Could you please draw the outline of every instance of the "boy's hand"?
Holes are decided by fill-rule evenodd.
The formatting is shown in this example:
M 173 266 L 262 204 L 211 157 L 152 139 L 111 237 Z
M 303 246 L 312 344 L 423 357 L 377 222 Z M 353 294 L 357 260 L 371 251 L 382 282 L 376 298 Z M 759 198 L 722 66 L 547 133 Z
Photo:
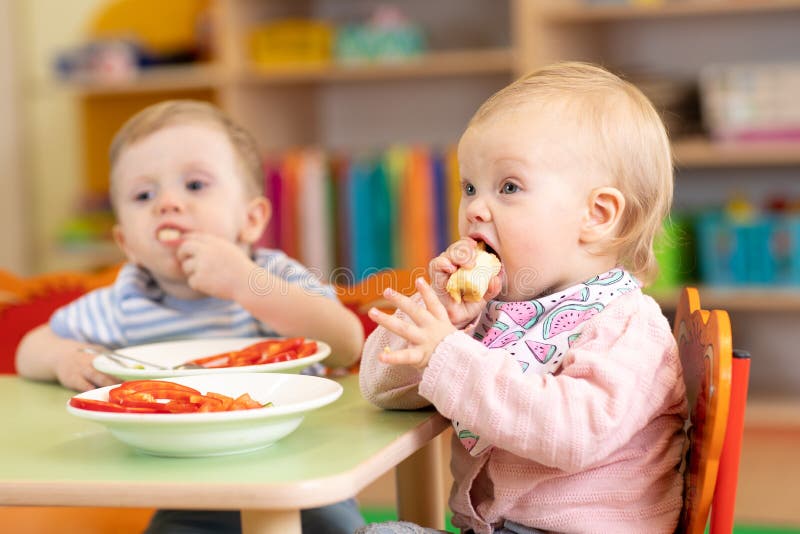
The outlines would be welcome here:
M 96 370 L 92 365 L 92 360 L 97 356 L 82 352 L 77 348 L 65 354 L 56 360 L 56 376 L 59 382 L 65 387 L 82 392 L 101 387 L 118 384 L 120 380 Z
M 432 260 L 429 265 L 429 272 L 432 283 L 431 287 L 446 310 L 451 323 L 459 329 L 463 328 L 475 319 L 485 307 L 487 301 L 498 295 L 501 289 L 501 281 L 499 276 L 493 276 L 483 300 L 476 302 L 464 302 L 456 303 L 446 290 L 446 284 L 451 275 L 460 267 L 470 268 L 474 266 L 477 250 L 477 242 L 468 237 L 460 240 L 449 246 L 447 250 Z
M 188 285 L 193 289 L 210 296 L 226 300 L 233 300 L 236 290 L 247 283 L 253 269 L 257 268 L 256 264 L 250 259 L 241 246 L 219 237 L 210 234 L 193 232 L 185 235 L 183 241 L 177 250 L 177 257 L 186 276 Z
M 396 316 L 386 314 L 374 308 L 369 309 L 369 316 L 380 325 L 407 341 L 408 347 L 398 351 L 381 353 L 380 358 L 384 363 L 411 365 L 418 368 L 426 367 L 435 348 L 444 338 L 456 329 L 450 321 L 447 312 L 430 285 L 419 277 L 416 281 L 416 287 L 423 300 L 424 306 L 420 306 L 409 298 L 391 289 L 384 290 L 384 296 L 406 314 L 411 322 L 402 320 Z

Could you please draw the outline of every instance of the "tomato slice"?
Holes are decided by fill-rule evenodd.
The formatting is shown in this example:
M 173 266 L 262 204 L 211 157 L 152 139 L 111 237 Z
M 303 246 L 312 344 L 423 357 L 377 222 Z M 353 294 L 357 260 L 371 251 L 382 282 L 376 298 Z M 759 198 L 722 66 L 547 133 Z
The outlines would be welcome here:
M 115 412 L 123 412 L 126 410 L 121 405 L 99 400 L 72 397 L 69 402 L 70 406 L 77 408 L 89 410 Z
M 235 399 L 229 396 L 213 392 L 209 392 L 204 395 L 195 389 L 174 382 L 155 380 L 141 380 L 125 382 L 109 391 L 109 401 L 72 397 L 69 402 L 71 406 L 82 409 L 98 411 L 138 413 L 155 413 L 159 414 L 205 412 L 215 412 L 259 408 L 272 404 L 270 402 L 263 406 L 245 393 Z M 291 354 L 287 353 L 276 357 L 291 358 Z
M 208 392 L 205 396 L 221 400 L 222 405 L 221 406 L 221 411 L 226 411 L 230 410 L 234 400 L 233 398 L 228 396 L 212 392 Z
M 99 400 L 74 397 L 70 399 L 70 405 L 77 408 L 96 411 L 113 412 L 144 413 L 156 413 L 152 410 L 147 408 L 133 407 L 128 407 L 113 403 Z
M 165 407 L 166 403 L 158 402 L 156 398 L 150 393 L 134 393 L 120 398 L 120 405 L 126 407 L 143 408 L 151 410 L 153 412 L 169 412 Z
M 316 341 L 304 342 L 297 351 L 297 358 L 303 358 L 312 355 L 316 353 L 318 349 Z
M 288 361 L 292 360 L 297 358 L 297 354 L 294 350 L 290 350 L 285 352 L 271 356 L 265 357 L 257 362 L 259 364 L 264 364 L 281 362 Z
M 190 413 L 197 412 L 200 406 L 186 401 L 177 400 L 173 400 L 164 404 L 164 409 L 169 413 Z
M 187 362 L 199 365 L 208 368 L 231 367 L 254 365 L 279 361 L 286 361 L 286 357 L 274 360 L 272 358 L 290 351 L 294 351 L 293 359 L 308 356 L 318 351 L 316 342 L 307 342 L 301 336 L 296 338 L 274 339 L 257 342 L 236 351 L 227 352 L 194 359 Z
M 191 360 L 185 363 L 191 363 L 210 368 L 230 366 L 230 359 L 240 351 L 234 351 L 232 352 L 227 352 L 199 358 Z
M 244 409 L 249 409 L 262 408 L 263 406 L 259 403 L 253 399 L 246 393 L 245 393 L 235 399 L 232 406 L 231 410 Z
M 121 403 L 124 398 L 137 393 L 147 393 L 156 399 L 165 399 L 182 400 L 193 394 L 200 395 L 199 391 L 193 388 L 172 382 L 155 380 L 139 380 L 124 382 L 115 388 L 109 390 L 109 401 L 113 403 Z
M 251 365 L 256 364 L 261 357 L 261 352 L 256 350 L 246 349 L 235 356 L 231 358 L 230 366 L 238 366 Z

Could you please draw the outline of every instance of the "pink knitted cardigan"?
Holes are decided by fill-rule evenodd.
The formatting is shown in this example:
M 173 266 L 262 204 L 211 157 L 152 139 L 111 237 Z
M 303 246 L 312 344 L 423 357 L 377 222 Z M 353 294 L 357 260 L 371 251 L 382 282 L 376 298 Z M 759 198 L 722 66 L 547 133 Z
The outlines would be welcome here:
M 388 366 L 377 360 L 384 347 L 401 348 L 405 341 L 380 327 L 367 339 L 361 364 L 360 385 L 365 398 L 381 408 L 414 409 L 432 405 L 446 417 L 457 420 L 497 446 L 479 457 L 471 457 L 458 440 L 453 437 L 451 469 L 454 479 L 449 501 L 455 526 L 484 534 L 508 520 L 547 531 L 589 533 L 673 533 L 682 504 L 682 478 L 678 471 L 683 443 L 683 422 L 687 409 L 680 362 L 670 328 L 657 303 L 637 290 L 618 298 L 588 322 L 555 375 L 521 374 L 518 363 L 501 351 L 489 350 L 465 332 L 454 332 L 439 344 L 424 372 L 408 366 Z

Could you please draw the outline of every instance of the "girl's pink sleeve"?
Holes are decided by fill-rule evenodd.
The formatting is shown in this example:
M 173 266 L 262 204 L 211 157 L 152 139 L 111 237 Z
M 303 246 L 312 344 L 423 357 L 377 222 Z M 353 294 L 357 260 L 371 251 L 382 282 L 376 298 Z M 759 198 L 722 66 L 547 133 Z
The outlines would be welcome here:
M 370 334 L 366 341 L 360 364 L 359 379 L 360 388 L 363 395 L 368 401 L 382 408 L 393 409 L 416 409 L 429 406 L 430 402 L 418 394 L 418 388 L 421 378 L 422 372 L 413 366 L 401 365 L 387 365 L 379 360 L 379 355 L 387 348 L 391 350 L 398 350 L 406 347 L 406 341 L 380 326 Z M 395 317 L 405 318 L 405 314 L 397 310 Z
M 455 420 L 488 441 L 516 455 L 569 472 L 584 470 L 610 455 L 659 417 L 664 428 L 680 425 L 679 419 L 685 411 L 685 395 L 677 350 L 669 326 L 655 303 L 640 294 L 631 294 L 616 306 L 611 306 L 587 324 L 579 339 L 566 355 L 558 375 L 523 374 L 517 362 L 500 351 L 487 349 L 480 343 L 461 332 L 452 333 L 439 345 L 424 373 L 418 392 L 431 401 L 441 414 Z

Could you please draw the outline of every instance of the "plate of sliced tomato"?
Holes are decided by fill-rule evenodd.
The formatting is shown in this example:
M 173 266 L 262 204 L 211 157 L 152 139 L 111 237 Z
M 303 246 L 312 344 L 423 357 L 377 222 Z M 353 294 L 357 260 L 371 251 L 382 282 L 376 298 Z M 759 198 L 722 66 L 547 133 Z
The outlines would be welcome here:
M 66 408 L 72 415 L 104 425 L 117 439 L 140 451 L 157 456 L 188 457 L 225 455 L 253 451 L 266 447 L 296 430 L 308 412 L 334 402 L 342 394 L 343 388 L 335 381 L 320 377 L 295 374 L 271 373 L 240 373 L 189 376 L 167 379 L 126 381 L 119 385 L 100 388 L 75 395 L 68 402 Z
M 168 378 L 206 374 L 254 372 L 298 373 L 309 366 L 326 358 L 330 354 L 331 348 L 325 342 L 300 337 L 290 338 L 220 338 L 181 340 L 138 345 L 117 349 L 117 353 L 135 358 L 138 362 L 98 355 L 93 361 L 93 365 L 97 370 L 124 380 Z M 192 362 L 201 368 L 160 369 L 156 367 L 175 367 Z

